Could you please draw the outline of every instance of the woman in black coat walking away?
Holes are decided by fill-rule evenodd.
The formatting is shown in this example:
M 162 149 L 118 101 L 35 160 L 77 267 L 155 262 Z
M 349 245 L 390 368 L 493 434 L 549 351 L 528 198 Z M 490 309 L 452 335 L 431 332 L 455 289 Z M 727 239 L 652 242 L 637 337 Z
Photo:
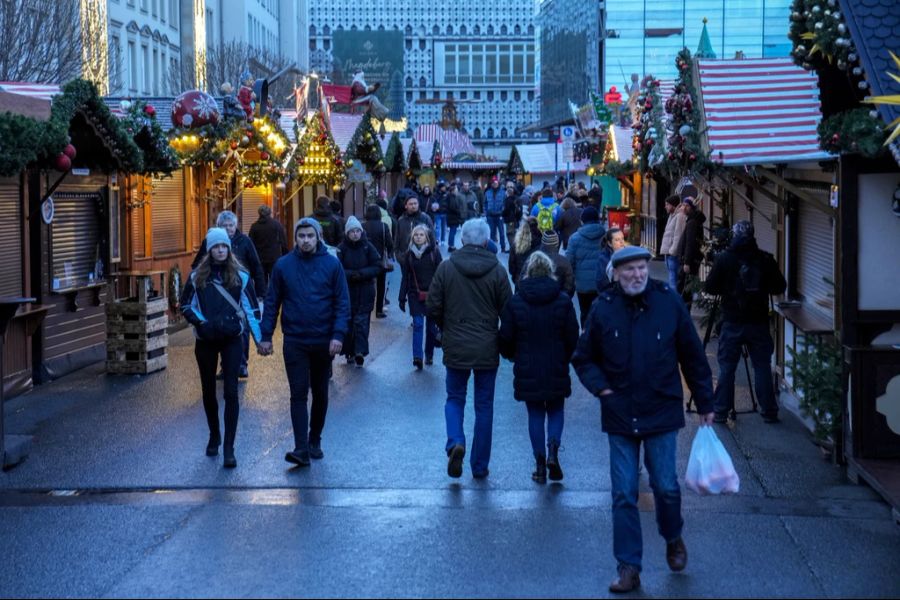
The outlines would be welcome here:
M 365 218 L 363 229 L 369 241 L 380 254 L 382 267 L 376 279 L 376 297 L 375 306 L 376 318 L 387 318 L 384 311 L 386 288 L 386 273 L 393 270 L 394 247 L 391 229 L 382 219 L 381 209 L 377 205 L 373 204 L 366 207 Z
M 258 301 L 251 278 L 232 253 L 232 242 L 224 228 L 210 228 L 205 241 L 207 252 L 187 280 L 180 296 L 180 309 L 185 318 L 195 329 L 195 354 L 200 374 L 203 404 L 210 433 L 206 451 L 206 456 L 216 456 L 222 440 L 219 423 L 216 389 L 216 370 L 220 355 L 224 384 L 224 416 L 225 430 L 223 452 L 225 468 L 234 468 L 237 464 L 234 453 L 234 446 L 239 412 L 238 389 L 238 377 L 243 350 L 242 333 L 249 330 L 257 344 L 261 338 Z
M 401 262 L 402 278 L 399 296 L 400 311 L 404 311 L 408 302 L 414 326 L 412 346 L 413 352 L 413 364 L 417 370 L 423 369 L 423 355 L 425 364 L 432 365 L 434 349 L 437 345 L 437 327 L 427 314 L 425 302 L 432 279 L 442 259 L 441 253 L 434 242 L 429 228 L 423 225 L 418 225 L 412 231 L 411 240 L 408 250 Z
M 345 228 L 345 239 L 338 247 L 339 257 L 347 279 L 351 304 L 351 318 L 349 334 L 344 341 L 342 351 L 349 365 L 355 361 L 357 367 L 362 367 L 369 352 L 368 342 L 371 313 L 375 305 L 376 286 L 375 281 L 381 269 L 381 257 L 376 249 L 368 240 L 358 219 L 354 216 L 349 216 Z
M 571 381 L 569 373 L 569 363 L 577 345 L 579 329 L 572 301 L 556 279 L 554 263 L 545 253 L 536 250 L 529 258 L 515 294 L 507 304 L 501 317 L 500 350 L 502 356 L 514 361 L 514 398 L 526 402 L 529 418 L 529 432 L 536 464 L 532 479 L 539 483 L 545 483 L 548 469 L 551 481 L 560 481 L 563 475 L 558 456 L 564 422 L 564 399 L 571 395 Z M 545 436 L 544 432 L 545 422 L 547 429 L 547 453 L 544 449 Z

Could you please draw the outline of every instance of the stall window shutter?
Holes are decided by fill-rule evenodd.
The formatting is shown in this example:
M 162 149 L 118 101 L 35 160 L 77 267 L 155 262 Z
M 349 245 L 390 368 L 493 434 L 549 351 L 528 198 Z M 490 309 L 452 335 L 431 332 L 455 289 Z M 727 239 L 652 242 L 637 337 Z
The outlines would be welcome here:
M 767 197 L 755 191 L 753 197 L 753 201 L 756 208 L 753 212 L 753 216 L 752 220 L 755 231 L 755 235 L 759 248 L 774 255 L 777 259 L 778 254 L 777 250 L 778 246 L 778 232 L 772 225 L 778 223 L 778 205 L 773 201 Z
M 99 210 L 102 200 L 101 195 L 96 193 L 57 192 L 53 195 L 55 210 L 51 236 L 52 276 L 58 283 L 51 281 L 51 289 L 68 288 L 88 283 L 95 271 L 96 261 L 103 255 L 100 251 L 100 217 Z
M 834 280 L 834 235 L 832 219 L 826 214 L 818 210 L 805 200 L 799 200 L 798 247 L 798 273 L 797 288 L 811 308 L 817 311 L 829 320 L 833 320 L 833 286 L 824 280 Z M 804 189 L 824 206 L 828 204 L 828 192 L 824 190 Z
M 21 296 L 23 291 L 22 232 L 21 207 L 19 194 L 20 190 L 17 180 L 0 180 L 0 254 L 3 258 L 3 266 L 0 270 L 0 296 Z
M 165 178 L 153 178 L 152 206 L 153 251 L 154 255 L 158 255 L 185 251 L 185 233 L 186 219 L 184 203 L 184 183 L 182 171 L 175 171 L 171 177 Z
M 267 195 L 264 188 L 246 188 L 242 193 L 242 206 L 241 231 L 247 235 L 251 226 L 259 217 L 258 210 L 260 205 L 267 204 Z

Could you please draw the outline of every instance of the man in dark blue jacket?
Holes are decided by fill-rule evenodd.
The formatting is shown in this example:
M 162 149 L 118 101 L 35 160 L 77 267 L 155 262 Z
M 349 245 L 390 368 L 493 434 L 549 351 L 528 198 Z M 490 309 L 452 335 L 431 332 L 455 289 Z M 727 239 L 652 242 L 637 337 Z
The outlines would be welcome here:
M 490 230 L 490 238 L 498 243 L 502 252 L 506 253 L 506 242 L 507 242 L 503 220 L 504 204 L 506 197 L 506 191 L 500 187 L 500 183 L 498 177 L 494 176 L 491 181 L 491 186 L 484 193 L 485 212 Z
M 322 229 L 314 218 L 303 218 L 298 221 L 294 228 L 295 250 L 278 260 L 274 268 L 265 302 L 264 317 L 261 324 L 262 336 L 259 350 L 264 356 L 273 353 L 272 338 L 279 312 L 284 340 L 283 348 L 285 365 L 291 393 L 291 416 L 296 448 L 285 456 L 286 461 L 301 466 L 308 466 L 311 458 L 322 458 L 321 442 L 328 402 L 328 381 L 332 357 L 341 352 L 350 317 L 350 302 L 345 273 L 338 259 L 329 254 L 322 240 Z M 311 412 L 307 413 L 307 400 L 311 384 L 312 390 Z
M 614 554 L 618 562 L 618 576 L 610 585 L 610 591 L 618 593 L 631 591 L 640 585 L 642 542 L 638 502 L 640 446 L 644 445 L 645 461 L 654 495 L 659 530 L 667 542 L 667 561 L 671 570 L 680 571 L 686 566 L 687 552 L 682 539 L 681 499 L 676 470 L 676 446 L 678 430 L 684 427 L 683 393 L 679 364 L 696 401 L 702 425 L 711 425 L 714 416 L 711 371 L 692 320 L 679 296 L 664 283 L 649 279 L 648 268 L 649 252 L 637 245 L 616 251 L 611 259 L 617 282 L 600 293 L 590 312 L 586 329 L 580 338 L 572 362 L 583 385 L 602 402 L 602 430 L 608 433 L 613 504 Z

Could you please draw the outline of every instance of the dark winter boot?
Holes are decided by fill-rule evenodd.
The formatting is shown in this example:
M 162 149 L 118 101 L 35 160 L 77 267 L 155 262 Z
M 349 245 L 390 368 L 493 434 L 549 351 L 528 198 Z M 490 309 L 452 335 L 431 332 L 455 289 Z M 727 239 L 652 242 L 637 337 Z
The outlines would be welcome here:
M 547 477 L 547 464 L 545 456 L 541 455 L 535 456 L 536 462 L 536 466 L 535 470 L 532 474 L 532 478 L 535 482 L 543 484 L 546 483 Z
M 552 481 L 559 481 L 563 479 L 563 473 L 560 465 L 558 456 L 559 446 L 558 442 L 551 441 L 548 445 L 548 451 L 547 466 L 549 473 L 549 479 Z
M 237 465 L 237 463 L 234 452 L 234 448 L 230 446 L 223 446 L 223 455 L 224 459 L 223 464 L 224 468 L 235 468 Z
M 206 456 L 211 456 L 209 457 L 217 456 L 218 452 L 218 447 L 221 443 L 220 434 L 217 432 L 211 432 L 206 450 Z

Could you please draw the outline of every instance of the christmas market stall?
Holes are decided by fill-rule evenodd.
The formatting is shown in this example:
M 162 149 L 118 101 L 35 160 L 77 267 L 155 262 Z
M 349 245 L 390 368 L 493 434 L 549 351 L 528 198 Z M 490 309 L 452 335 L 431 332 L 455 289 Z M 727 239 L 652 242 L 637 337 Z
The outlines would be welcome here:
M 3 116 L 13 121 L 10 128 L 29 133 L 30 143 L 20 140 L 12 147 L 23 162 L 18 167 L 26 169 L 20 180 L 18 217 L 25 225 L 13 230 L 22 243 L 20 280 L 21 292 L 35 298 L 47 315 L 33 334 L 30 352 L 25 337 L 13 334 L 8 350 L 15 348 L 19 359 L 30 356 L 33 382 L 41 383 L 105 358 L 106 327 L 105 304 L 110 301 L 107 288 L 110 275 L 121 260 L 122 217 L 119 197 L 122 179 L 129 173 L 142 173 L 155 159 L 149 149 L 147 157 L 132 134 L 109 110 L 92 83 L 77 79 L 50 93 L 48 121 L 42 122 Z M 19 364 L 9 370 L 24 373 Z
M 379 134 L 379 144 L 384 158 L 385 174 L 382 180 L 381 189 L 387 193 L 387 197 L 392 198 L 407 181 L 409 173 L 406 155 L 398 133 L 395 132 L 389 135 Z
M 485 186 L 491 177 L 507 167 L 507 163 L 478 153 L 467 134 L 461 131 L 445 129 L 439 124 L 419 125 L 415 133 L 415 139 L 418 144 L 433 142 L 433 154 L 431 165 L 436 179 L 459 179 L 463 181 L 479 180 Z
M 590 157 L 582 157 L 575 161 L 567 163 L 563 151 L 562 144 L 552 143 L 541 143 L 539 144 L 516 144 L 511 152 L 509 161 L 504 166 L 507 171 L 518 178 L 526 185 L 540 186 L 544 180 L 552 184 L 558 177 L 565 177 L 568 166 L 572 182 L 582 182 L 589 187 L 591 175 L 587 174 L 590 167 Z

